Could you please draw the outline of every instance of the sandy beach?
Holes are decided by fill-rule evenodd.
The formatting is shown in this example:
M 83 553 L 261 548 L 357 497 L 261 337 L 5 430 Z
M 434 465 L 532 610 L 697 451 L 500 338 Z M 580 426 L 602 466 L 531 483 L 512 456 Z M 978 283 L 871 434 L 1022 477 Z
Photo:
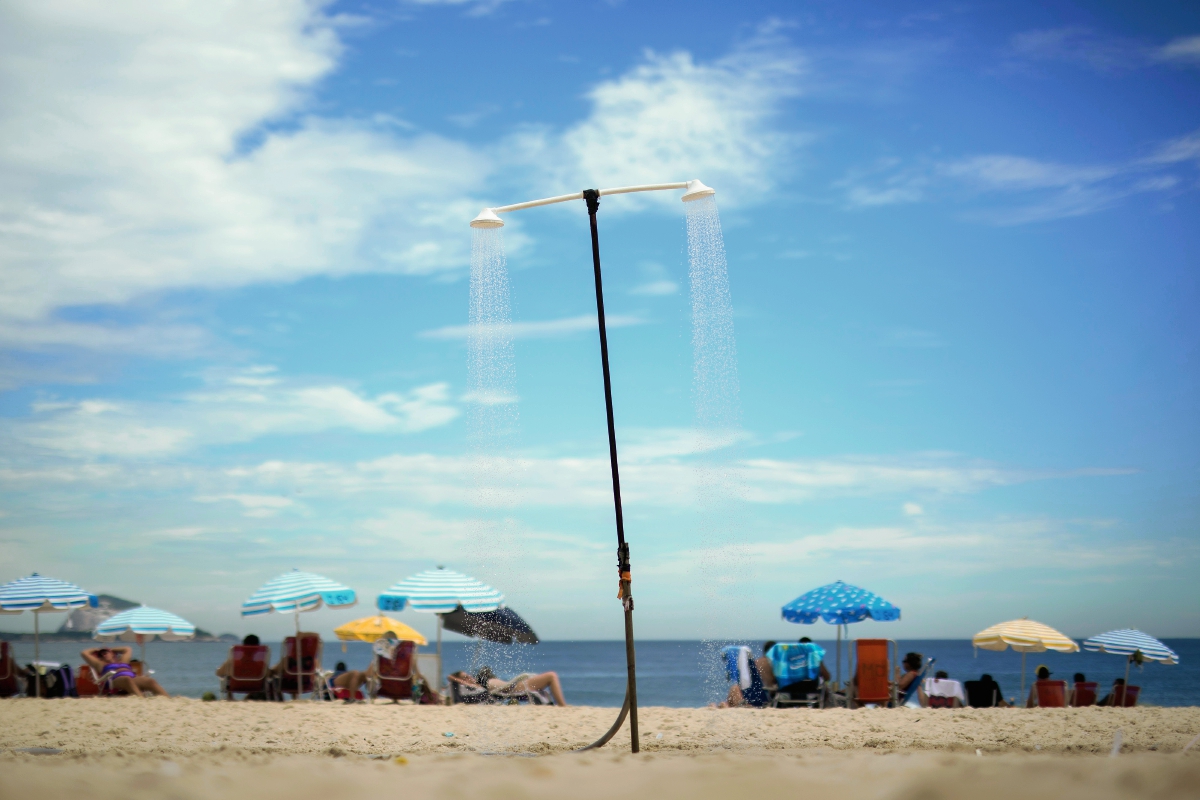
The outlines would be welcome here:
M 219 703 L 174 698 L 166 700 L 5 701 L 0 706 L 0 797 L 78 797 L 82 792 L 106 798 L 166 796 L 207 800 L 231 797 L 377 797 L 402 785 L 409 797 L 729 797 L 806 786 L 806 793 L 913 798 L 976 797 L 1020 792 L 1027 797 L 1200 797 L 1200 748 L 1180 752 L 1200 730 L 1200 708 L 772 711 L 644 708 L 641 714 L 643 754 L 629 755 L 627 728 L 604 750 L 572 755 L 612 723 L 614 709 L 581 707 L 418 707 L 402 705 Z M 1118 730 L 1122 741 L 1121 756 L 1109 758 Z M 59 754 L 21 752 L 23 748 L 54 748 Z

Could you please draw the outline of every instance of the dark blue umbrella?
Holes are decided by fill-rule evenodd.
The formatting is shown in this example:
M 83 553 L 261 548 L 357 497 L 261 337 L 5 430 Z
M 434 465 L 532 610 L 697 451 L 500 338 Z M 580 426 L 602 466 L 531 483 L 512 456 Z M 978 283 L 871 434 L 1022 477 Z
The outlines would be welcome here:
M 532 628 L 513 610 L 503 606 L 491 611 L 481 612 L 468 612 L 460 605 L 455 611 L 443 615 L 443 622 L 446 629 L 471 637 L 506 644 L 520 643 L 536 644 L 540 641 Z
M 842 626 L 867 619 L 882 621 L 900 620 L 901 609 L 871 592 L 840 580 L 805 593 L 781 608 L 784 620 L 800 624 L 812 624 L 820 619 L 837 626 L 837 679 L 840 684 L 840 674 Z

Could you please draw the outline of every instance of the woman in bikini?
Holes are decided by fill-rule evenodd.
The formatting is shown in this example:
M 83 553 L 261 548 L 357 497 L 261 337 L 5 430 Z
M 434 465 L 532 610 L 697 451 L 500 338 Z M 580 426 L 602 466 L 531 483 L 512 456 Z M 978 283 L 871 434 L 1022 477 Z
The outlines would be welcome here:
M 170 696 L 153 677 L 145 676 L 138 676 L 131 666 L 132 647 L 115 647 L 113 648 L 96 648 L 84 650 L 81 655 L 102 681 L 106 681 L 111 690 L 141 697 L 147 692 L 160 696 Z

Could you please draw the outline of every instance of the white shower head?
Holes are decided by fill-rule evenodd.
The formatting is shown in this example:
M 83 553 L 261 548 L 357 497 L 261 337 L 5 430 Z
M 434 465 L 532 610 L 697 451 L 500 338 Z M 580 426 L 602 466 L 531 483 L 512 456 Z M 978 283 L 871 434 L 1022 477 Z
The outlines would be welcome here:
M 709 196 L 715 195 L 715 190 L 707 186 L 697 179 L 687 182 L 685 194 L 681 198 L 683 202 L 688 202 Z
M 476 218 L 471 221 L 470 226 L 474 228 L 490 229 L 503 227 L 506 223 L 490 208 L 485 208 L 480 212 Z

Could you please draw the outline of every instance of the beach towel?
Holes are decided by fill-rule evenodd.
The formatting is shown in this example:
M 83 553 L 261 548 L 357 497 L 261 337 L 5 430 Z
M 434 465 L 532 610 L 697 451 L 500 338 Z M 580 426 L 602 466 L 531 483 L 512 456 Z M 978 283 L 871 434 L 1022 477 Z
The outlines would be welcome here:
M 819 679 L 821 664 L 825 655 L 825 650 L 814 642 L 805 643 L 784 643 L 776 644 L 767 651 L 766 656 L 770 662 L 778 685 L 787 686 L 800 681 L 814 681 Z
M 935 698 L 951 701 L 956 698 L 966 707 L 967 701 L 962 684 L 958 680 L 933 678 L 927 678 L 924 682 L 924 692 L 929 699 L 931 706 L 943 705 L 932 701 Z
M 750 689 L 752 682 L 750 666 L 750 649 L 745 646 L 730 645 L 722 649 L 725 659 L 727 678 L 730 682 L 736 682 L 742 690 Z

